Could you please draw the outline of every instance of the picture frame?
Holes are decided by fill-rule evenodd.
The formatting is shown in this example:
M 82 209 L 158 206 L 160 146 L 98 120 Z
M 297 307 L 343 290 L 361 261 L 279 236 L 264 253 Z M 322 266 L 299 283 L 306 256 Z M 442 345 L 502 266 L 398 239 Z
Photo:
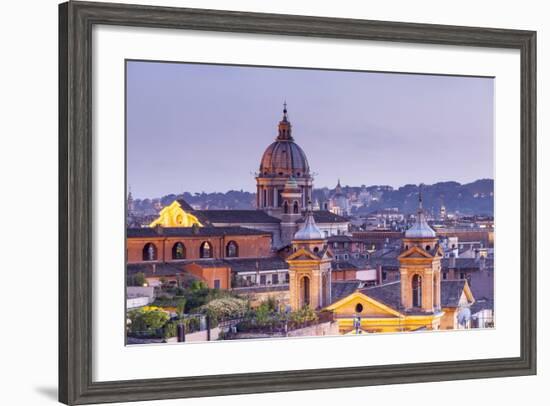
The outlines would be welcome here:
M 59 400 L 66 404 L 83 404 L 271 392 L 497 377 L 529 375 L 536 374 L 536 32 L 530 31 L 317 17 L 100 3 L 70 2 L 59 5 Z M 96 382 L 92 376 L 92 360 L 94 356 L 92 341 L 92 264 L 94 257 L 92 246 L 92 150 L 92 27 L 97 24 L 119 26 L 177 29 L 253 34 L 271 34 L 306 37 L 482 47 L 519 50 L 521 62 L 521 131 L 520 136 L 521 172 L 520 293 L 520 357 L 339 368 L 312 369 L 167 378 Z

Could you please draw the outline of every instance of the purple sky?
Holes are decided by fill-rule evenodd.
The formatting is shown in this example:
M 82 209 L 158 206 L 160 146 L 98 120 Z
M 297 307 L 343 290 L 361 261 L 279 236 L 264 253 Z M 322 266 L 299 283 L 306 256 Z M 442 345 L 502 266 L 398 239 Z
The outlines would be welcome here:
M 315 177 L 315 187 L 334 187 L 339 177 L 343 185 L 384 184 L 395 186 L 453 180 L 462 183 L 493 176 L 493 112 L 494 80 L 486 78 L 291 69 L 146 62 L 127 62 L 127 144 L 128 183 L 135 198 L 158 197 L 170 193 L 239 190 L 255 191 L 253 172 L 257 171 L 263 151 L 277 136 L 277 125 L 282 115 L 282 103 L 286 99 L 295 141 L 304 149 Z

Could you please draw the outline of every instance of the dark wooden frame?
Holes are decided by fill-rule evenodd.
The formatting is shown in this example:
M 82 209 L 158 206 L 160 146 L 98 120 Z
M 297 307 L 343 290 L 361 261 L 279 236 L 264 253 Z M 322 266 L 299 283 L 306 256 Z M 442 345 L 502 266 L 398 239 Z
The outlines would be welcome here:
M 527 31 L 329 18 L 98 3 L 70 2 L 59 5 L 59 293 L 59 401 L 68 404 L 79 404 L 285 391 L 495 377 L 536 374 L 536 32 Z M 92 261 L 91 232 L 92 153 L 91 130 L 91 33 L 93 24 L 201 30 L 401 42 L 519 49 L 521 56 L 521 298 L 521 355 L 517 358 L 483 359 L 468 361 L 442 362 L 243 374 L 108 382 L 93 382 L 91 372 L 92 347 L 91 334 L 91 265 Z

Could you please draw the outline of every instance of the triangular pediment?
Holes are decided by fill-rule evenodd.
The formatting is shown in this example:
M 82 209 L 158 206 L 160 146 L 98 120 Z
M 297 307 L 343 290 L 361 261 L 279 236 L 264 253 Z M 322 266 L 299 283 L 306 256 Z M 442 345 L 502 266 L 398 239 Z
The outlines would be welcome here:
M 288 261 L 297 260 L 319 260 L 320 258 L 314 253 L 304 248 L 300 248 L 295 252 L 290 255 L 286 260 Z
M 398 259 L 409 258 L 433 258 L 433 256 L 429 253 L 420 247 L 418 246 L 413 246 L 406 250 L 398 256 Z
M 361 292 L 355 291 L 349 295 L 330 305 L 326 309 L 335 312 L 336 314 L 341 313 L 347 314 L 350 313 L 350 309 L 354 309 L 357 304 L 361 304 L 363 307 L 363 317 L 369 317 L 373 313 L 380 317 L 399 317 L 404 316 L 394 308 L 388 306 Z

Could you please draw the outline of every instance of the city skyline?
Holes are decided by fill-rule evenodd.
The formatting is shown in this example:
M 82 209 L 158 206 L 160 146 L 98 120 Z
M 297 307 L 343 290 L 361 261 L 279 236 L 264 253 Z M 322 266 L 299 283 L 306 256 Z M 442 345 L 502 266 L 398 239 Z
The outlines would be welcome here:
M 147 199 L 159 199 L 171 195 L 179 196 L 189 192 L 191 195 L 204 193 L 207 194 L 218 193 L 225 194 L 231 192 L 246 192 L 254 194 L 256 193 L 255 191 L 240 189 L 233 189 L 205 192 L 207 191 L 185 191 L 169 192 L 161 195 L 149 196 L 136 196 L 132 189 L 132 185 L 128 185 L 129 192 L 131 192 L 134 199 L 142 200 Z M 452 180 L 444 180 L 430 184 L 423 182 L 416 184 L 409 183 L 409 184 L 396 185 L 372 184 L 352 185 L 340 181 L 342 188 L 360 188 L 364 186 L 365 188 L 378 187 L 385 187 L 389 186 L 393 188 L 393 190 L 397 190 L 403 187 L 414 185 L 420 187 L 428 187 L 433 186 L 438 183 L 457 182 Z M 463 182 L 465 183 L 458 182 L 460 185 L 464 185 L 486 180 L 494 181 L 494 178 L 481 178 L 479 179 L 474 179 L 470 182 Z M 331 186 L 315 186 L 313 189 L 314 191 L 326 189 L 329 190 L 335 190 L 336 185 Z
M 295 142 L 305 150 L 315 177 L 315 188 L 334 188 L 338 179 L 345 185 L 388 185 L 395 187 L 411 184 L 456 181 L 463 184 L 483 178 L 493 178 L 493 79 L 489 78 L 252 67 L 129 61 L 127 65 L 127 183 L 136 198 L 159 197 L 168 194 L 226 192 L 233 189 L 255 192 L 254 172 L 258 170 L 261 154 L 276 137 L 278 123 L 282 116 L 282 104 L 286 99 Z

